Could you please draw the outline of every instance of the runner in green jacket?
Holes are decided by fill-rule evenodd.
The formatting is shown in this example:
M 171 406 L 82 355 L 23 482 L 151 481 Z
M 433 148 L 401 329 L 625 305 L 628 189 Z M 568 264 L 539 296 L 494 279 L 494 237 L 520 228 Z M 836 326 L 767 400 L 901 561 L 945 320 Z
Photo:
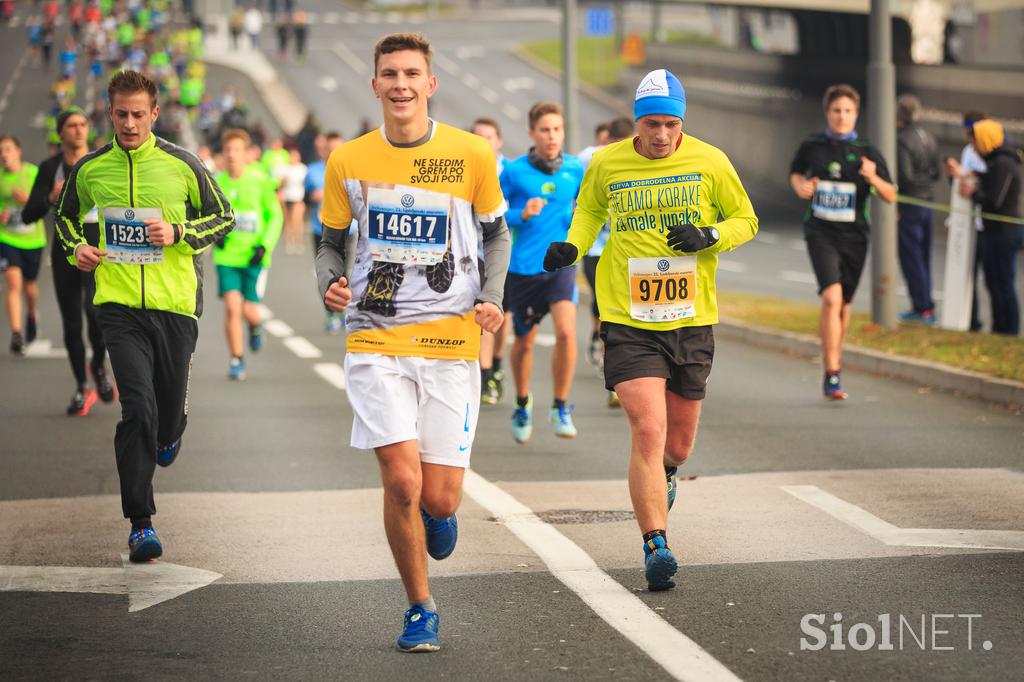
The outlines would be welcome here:
M 36 282 L 46 242 L 45 230 L 41 219 L 27 224 L 20 217 L 38 171 L 34 164 L 23 162 L 20 143 L 13 136 L 2 136 L 0 140 L 0 159 L 2 163 L 0 170 L 0 272 L 3 272 L 7 290 L 6 301 L 11 333 L 10 351 L 18 355 L 25 355 L 27 343 L 31 343 L 37 335 L 37 312 L 39 292 Z M 22 294 L 23 290 L 28 304 L 27 318 L 23 334 L 22 319 Z
M 232 380 L 244 380 L 246 373 L 242 339 L 242 317 L 249 325 L 249 348 L 255 353 L 262 347 L 262 332 L 258 305 L 265 292 L 267 271 L 271 263 L 271 255 L 281 233 L 283 218 L 275 187 L 263 172 L 247 162 L 250 137 L 244 130 L 236 129 L 225 132 L 222 149 L 227 168 L 217 176 L 217 182 L 231 202 L 235 217 L 235 229 L 214 249 L 214 261 L 217 267 L 220 297 L 225 301 L 225 330 L 231 358 L 228 375 Z

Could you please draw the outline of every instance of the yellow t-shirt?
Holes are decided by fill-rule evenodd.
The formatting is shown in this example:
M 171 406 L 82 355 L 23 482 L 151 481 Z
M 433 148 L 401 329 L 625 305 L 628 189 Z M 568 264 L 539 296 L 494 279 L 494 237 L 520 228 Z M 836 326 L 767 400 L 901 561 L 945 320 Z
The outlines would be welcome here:
M 480 329 L 474 322 L 473 306 L 482 286 L 478 264 L 479 222 L 494 222 L 505 210 L 491 149 L 481 137 L 433 121 L 430 140 L 413 148 L 392 146 L 381 128 L 337 148 L 328 159 L 321 217 L 325 230 L 346 228 L 355 219 L 359 231 L 350 285 L 354 297 L 347 316 L 347 351 L 430 358 L 475 360 L 478 356 Z
M 636 152 L 631 138 L 608 146 L 596 152 L 585 175 L 568 236 L 581 255 L 587 253 L 605 221 L 610 220 L 610 235 L 597 267 L 596 288 L 601 320 L 645 329 L 662 330 L 718 323 L 715 277 L 719 252 L 731 250 L 753 238 L 759 226 L 749 199 L 731 163 L 720 149 L 685 134 L 679 148 L 668 158 L 651 160 Z M 666 227 L 681 223 L 717 227 L 721 237 L 715 245 L 696 254 L 682 254 L 667 245 Z

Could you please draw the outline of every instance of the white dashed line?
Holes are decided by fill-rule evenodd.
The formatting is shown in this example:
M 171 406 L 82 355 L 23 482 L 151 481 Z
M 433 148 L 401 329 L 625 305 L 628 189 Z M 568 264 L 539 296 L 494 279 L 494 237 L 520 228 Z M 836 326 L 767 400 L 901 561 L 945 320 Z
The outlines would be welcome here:
M 784 280 L 799 283 L 816 284 L 817 281 L 814 275 L 810 273 L 790 270 L 784 270 L 780 272 L 780 278 Z
M 360 58 L 350 49 L 342 43 L 337 43 L 331 48 L 333 53 L 353 71 L 359 75 L 364 76 L 371 74 L 369 65 Z
M 315 372 L 322 378 L 337 389 L 342 391 L 346 390 L 344 369 L 336 363 L 316 363 L 314 367 Z
M 442 54 L 436 53 L 433 58 L 434 63 L 438 65 L 443 70 L 454 76 L 458 77 L 462 71 L 461 67 L 453 61 L 449 59 Z
M 474 90 L 480 86 L 480 82 L 474 75 L 470 74 L 466 74 L 461 77 L 462 84 L 469 89 L 473 89 Z
M 290 336 L 285 338 L 283 342 L 285 346 L 301 359 L 319 359 L 323 355 L 322 351 L 302 336 Z
M 728 272 L 741 273 L 747 272 L 748 268 L 746 264 L 734 261 L 725 260 L 719 259 L 717 269 Z
M 788 244 L 789 248 L 800 252 L 806 251 L 806 244 L 805 240 L 801 239 L 789 239 Z
M 0 121 L 2 121 L 3 115 L 7 107 L 11 95 L 26 63 L 30 53 L 26 49 L 23 53 L 21 58 L 13 71 L 11 78 L 0 97 Z
M 293 329 L 283 321 L 278 319 L 266 319 L 263 323 L 263 328 L 272 335 L 278 338 L 286 338 L 292 336 L 294 333 Z
M 499 95 L 493 90 L 486 87 L 480 90 L 480 96 L 488 102 L 492 104 L 497 103 L 500 99 Z
M 777 234 L 763 230 L 759 230 L 755 238 L 758 241 L 768 244 L 779 244 L 779 237 Z
M 522 114 L 516 107 L 509 104 L 505 104 L 502 108 L 502 111 L 505 116 L 514 121 L 518 122 L 521 120 Z
M 543 347 L 552 347 L 555 345 L 556 341 L 554 334 L 538 332 L 535 338 L 535 345 Z

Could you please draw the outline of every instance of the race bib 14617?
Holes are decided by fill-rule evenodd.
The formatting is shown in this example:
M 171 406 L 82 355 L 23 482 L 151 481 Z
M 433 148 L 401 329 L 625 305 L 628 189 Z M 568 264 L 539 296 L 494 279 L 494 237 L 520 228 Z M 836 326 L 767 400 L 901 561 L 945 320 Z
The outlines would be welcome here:
M 376 261 L 417 265 L 434 265 L 442 261 L 448 246 L 450 195 L 418 189 L 393 189 L 369 188 L 367 200 L 368 208 L 368 238 L 371 258 Z
M 113 263 L 148 265 L 163 263 L 163 249 L 149 242 L 145 220 L 162 220 L 162 210 L 155 208 L 130 208 L 104 207 L 102 212 L 105 240 L 106 260 Z

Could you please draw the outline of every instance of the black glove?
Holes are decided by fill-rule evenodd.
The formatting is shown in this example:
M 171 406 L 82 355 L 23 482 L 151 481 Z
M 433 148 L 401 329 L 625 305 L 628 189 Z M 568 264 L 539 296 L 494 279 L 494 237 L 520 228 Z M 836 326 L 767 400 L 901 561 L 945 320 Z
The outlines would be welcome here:
M 572 265 L 576 261 L 578 254 L 578 248 L 569 242 L 552 242 L 549 246 L 544 258 L 543 265 L 545 271 L 552 272 L 558 269 Z
M 249 263 L 249 267 L 255 267 L 260 265 L 266 253 L 266 249 L 263 245 L 259 245 L 253 249 L 253 255 Z
M 670 247 L 678 251 L 686 253 L 693 253 L 709 247 L 719 240 L 711 234 L 711 228 L 705 227 L 699 228 L 688 223 L 671 226 L 666 230 L 667 242 Z
M 215 241 L 214 245 L 216 249 L 217 248 L 223 249 L 225 245 L 225 242 L 226 236 L 222 236 L 222 237 Z

